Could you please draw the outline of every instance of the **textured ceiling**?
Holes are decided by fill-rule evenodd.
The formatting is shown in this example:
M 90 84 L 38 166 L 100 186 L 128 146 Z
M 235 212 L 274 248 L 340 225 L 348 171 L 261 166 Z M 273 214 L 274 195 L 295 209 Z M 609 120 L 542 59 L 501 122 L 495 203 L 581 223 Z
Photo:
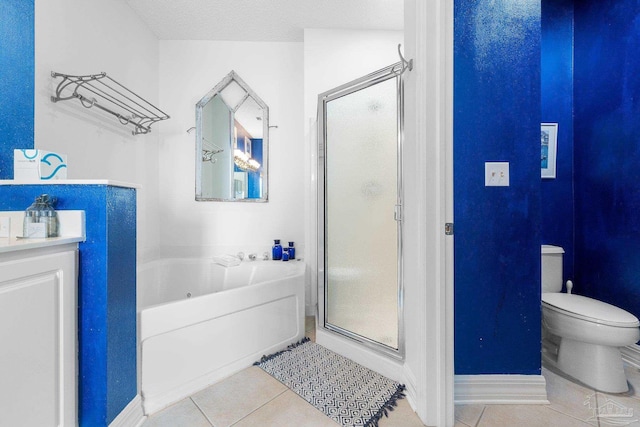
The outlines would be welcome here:
M 320 29 L 387 30 L 403 30 L 403 0 L 125 0 L 157 36 L 160 40 L 222 40 L 245 41 L 303 41 L 303 29 L 308 28 Z

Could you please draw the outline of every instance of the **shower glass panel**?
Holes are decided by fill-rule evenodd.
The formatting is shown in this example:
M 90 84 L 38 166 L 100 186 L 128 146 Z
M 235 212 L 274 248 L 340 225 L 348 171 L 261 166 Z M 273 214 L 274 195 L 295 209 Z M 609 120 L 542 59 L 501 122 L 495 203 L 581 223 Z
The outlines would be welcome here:
M 400 348 L 401 273 L 399 260 L 401 252 L 399 212 L 401 188 L 399 179 L 400 157 L 400 98 L 401 80 L 389 69 L 376 79 L 365 78 L 363 83 L 337 89 L 334 95 L 323 94 L 324 202 L 324 253 L 325 271 L 324 298 L 324 327 L 391 352 L 397 352 Z

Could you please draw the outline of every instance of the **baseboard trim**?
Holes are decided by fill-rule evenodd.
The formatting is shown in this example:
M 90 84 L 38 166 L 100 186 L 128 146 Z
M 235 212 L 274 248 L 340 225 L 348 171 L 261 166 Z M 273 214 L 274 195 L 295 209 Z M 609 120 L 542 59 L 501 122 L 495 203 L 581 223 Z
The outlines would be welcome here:
M 455 404 L 548 404 L 545 378 L 541 375 L 456 375 L 454 393 Z
M 131 401 L 109 425 L 109 427 L 136 427 L 141 426 L 146 417 L 144 414 L 143 409 L 141 396 L 138 393 Z
M 620 349 L 623 360 L 637 368 L 640 368 L 640 346 L 636 344 L 633 344 L 626 347 Z
M 418 399 L 418 393 L 416 385 L 417 381 L 415 376 L 410 368 L 405 363 L 403 367 L 403 382 L 406 388 L 405 391 L 406 398 L 412 409 L 416 411 Z

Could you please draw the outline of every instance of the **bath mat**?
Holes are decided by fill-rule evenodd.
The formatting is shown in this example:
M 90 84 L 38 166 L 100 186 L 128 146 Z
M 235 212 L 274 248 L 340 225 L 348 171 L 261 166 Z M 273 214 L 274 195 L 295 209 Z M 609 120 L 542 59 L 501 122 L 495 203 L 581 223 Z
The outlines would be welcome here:
M 378 421 L 396 406 L 396 401 L 404 397 L 404 386 L 317 344 L 306 338 L 298 343 L 290 345 L 287 349 L 269 356 L 264 356 L 256 365 L 278 380 L 337 423 L 345 427 L 359 426 L 366 427 L 378 426 Z

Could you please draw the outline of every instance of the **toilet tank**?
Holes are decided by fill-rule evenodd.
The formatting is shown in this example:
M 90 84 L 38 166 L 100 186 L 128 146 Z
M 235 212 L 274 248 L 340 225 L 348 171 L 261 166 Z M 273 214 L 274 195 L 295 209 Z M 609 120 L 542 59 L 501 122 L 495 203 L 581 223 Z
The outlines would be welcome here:
M 564 251 L 562 247 L 547 245 L 541 245 L 541 282 L 542 292 L 560 292 L 562 288 L 563 272 L 563 257 Z

